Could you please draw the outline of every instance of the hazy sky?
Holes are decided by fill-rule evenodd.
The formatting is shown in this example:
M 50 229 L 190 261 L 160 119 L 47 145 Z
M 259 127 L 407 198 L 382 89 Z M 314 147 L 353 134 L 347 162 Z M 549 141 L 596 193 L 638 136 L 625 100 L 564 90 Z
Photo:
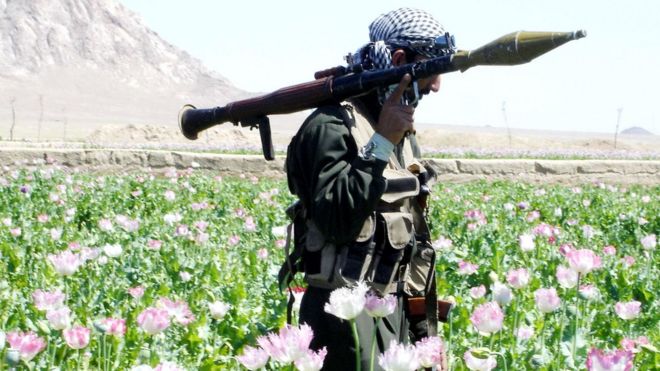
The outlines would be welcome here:
M 515 128 L 614 132 L 617 122 L 617 110 L 621 108 L 621 127 L 640 126 L 660 135 L 660 1 L 652 0 L 552 0 L 462 0 L 360 1 L 356 0 L 312 1 L 285 0 L 273 1 L 236 0 L 232 1 L 192 0 L 119 0 L 141 16 L 146 24 L 168 41 L 202 60 L 207 67 L 226 77 L 240 88 L 250 91 L 270 92 L 279 88 L 311 80 L 315 71 L 344 63 L 342 57 L 368 41 L 368 25 L 378 15 L 403 5 L 428 10 L 454 35 L 460 49 L 474 49 L 510 31 L 572 31 L 584 28 L 588 34 L 587 38 L 571 42 L 525 65 L 506 67 L 477 67 L 463 73 L 457 72 L 443 75 L 441 92 L 423 99 L 416 113 L 416 122 L 429 123 L 505 127 L 504 104 L 508 126 Z

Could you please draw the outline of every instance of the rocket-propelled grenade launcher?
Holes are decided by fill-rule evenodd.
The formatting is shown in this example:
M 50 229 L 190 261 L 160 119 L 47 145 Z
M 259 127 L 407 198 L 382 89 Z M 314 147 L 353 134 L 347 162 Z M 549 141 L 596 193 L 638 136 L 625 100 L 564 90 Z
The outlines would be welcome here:
M 270 161 L 275 157 L 270 132 L 269 115 L 291 113 L 367 94 L 378 88 L 383 88 L 399 83 L 405 74 L 411 74 L 413 82 L 430 76 L 459 70 L 463 72 L 472 67 L 482 65 L 514 65 L 526 63 L 569 41 L 583 38 L 587 33 L 583 30 L 572 32 L 534 32 L 522 31 L 510 33 L 474 50 L 467 51 L 461 50 L 442 56 L 383 70 L 349 70 L 342 66 L 318 72 L 313 81 L 282 88 L 265 95 L 229 103 L 221 107 L 198 109 L 191 105 L 184 105 L 179 114 L 179 125 L 184 136 L 192 140 L 197 139 L 199 132 L 222 123 L 231 122 L 237 125 L 255 127 L 259 129 L 265 158 Z

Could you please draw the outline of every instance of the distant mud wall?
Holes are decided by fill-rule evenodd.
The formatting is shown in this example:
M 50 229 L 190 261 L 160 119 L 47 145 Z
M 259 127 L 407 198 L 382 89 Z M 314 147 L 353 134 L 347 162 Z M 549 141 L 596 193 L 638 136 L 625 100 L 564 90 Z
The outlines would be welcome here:
M 140 150 L 86 149 L 42 149 L 20 148 L 0 148 L 0 162 L 6 165 L 34 166 L 45 162 L 89 172 L 101 173 L 143 172 L 149 169 L 156 173 L 162 173 L 171 168 L 183 169 L 192 168 L 219 175 L 251 175 L 278 178 L 284 178 L 284 157 L 280 156 L 274 161 L 266 161 L 259 155 L 237 155 L 198 153 L 175 151 Z M 532 160 L 470 159 L 426 159 L 427 163 L 437 172 L 439 181 L 450 182 L 467 182 L 477 180 L 511 180 L 538 183 L 551 183 L 580 184 L 598 182 L 613 184 L 660 184 L 660 161 L 626 160 Z

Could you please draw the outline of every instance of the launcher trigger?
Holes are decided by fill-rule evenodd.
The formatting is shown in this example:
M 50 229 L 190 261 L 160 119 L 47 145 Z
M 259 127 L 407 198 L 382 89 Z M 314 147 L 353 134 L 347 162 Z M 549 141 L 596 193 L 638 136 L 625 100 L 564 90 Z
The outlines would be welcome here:
M 405 91 L 402 97 L 402 104 L 409 105 L 416 107 L 419 101 L 420 96 L 419 93 L 418 80 L 413 80 L 411 84 Z

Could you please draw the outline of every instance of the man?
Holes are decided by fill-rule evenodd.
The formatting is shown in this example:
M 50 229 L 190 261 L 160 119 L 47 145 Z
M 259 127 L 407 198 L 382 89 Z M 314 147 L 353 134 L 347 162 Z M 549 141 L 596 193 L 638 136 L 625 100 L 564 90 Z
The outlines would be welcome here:
M 376 342 L 378 354 L 384 352 L 392 339 L 400 343 L 418 339 L 427 335 L 426 318 L 417 316 L 403 309 L 413 297 L 423 297 L 435 288 L 433 272 L 434 257 L 424 216 L 424 182 L 429 178 L 427 170 L 412 156 L 416 150 L 410 141 L 414 136 L 414 115 L 416 100 L 422 96 L 440 90 L 440 76 L 436 75 L 411 84 L 411 76 L 405 76 L 399 84 L 341 104 L 319 107 L 303 124 L 289 146 L 286 164 L 290 191 L 299 197 L 300 202 L 295 210 L 296 249 L 302 247 L 302 265 L 308 287 L 302 299 L 300 310 L 300 322 L 310 325 L 314 332 L 311 348 L 328 347 L 323 370 L 350 370 L 354 368 L 355 352 L 350 325 L 323 310 L 333 289 L 363 281 L 380 295 L 395 294 L 399 300 L 394 313 L 378 322 Z M 380 16 L 369 27 L 371 41 L 348 60 L 350 69 L 385 69 L 454 52 L 453 40 L 430 14 L 416 9 L 402 8 Z M 363 368 L 367 370 L 375 321 L 363 313 L 356 320 L 360 341 Z

